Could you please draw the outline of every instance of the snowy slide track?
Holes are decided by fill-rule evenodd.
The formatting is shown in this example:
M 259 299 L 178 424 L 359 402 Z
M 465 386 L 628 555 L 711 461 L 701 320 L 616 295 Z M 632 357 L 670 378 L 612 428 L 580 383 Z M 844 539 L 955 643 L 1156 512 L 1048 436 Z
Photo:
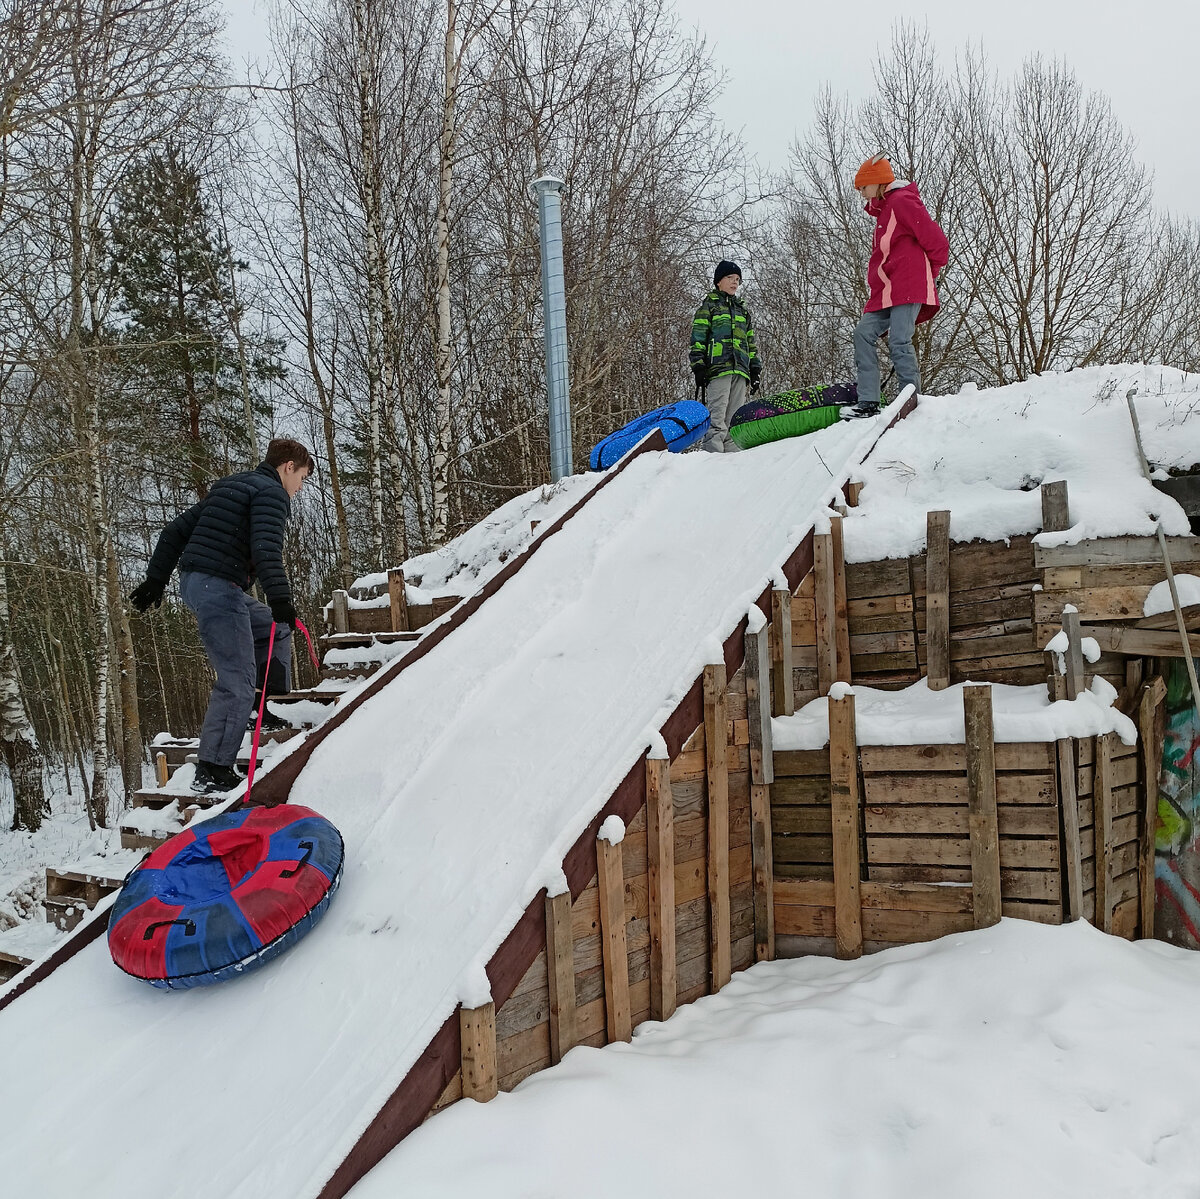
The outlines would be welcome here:
M 768 594 L 781 563 L 793 587 L 812 564 L 812 517 L 865 457 L 887 425 L 848 426 L 726 460 L 645 454 L 511 585 L 498 590 L 470 623 L 380 690 L 316 745 L 290 791 L 293 799 L 316 806 L 344 829 L 349 853 L 343 892 L 314 934 L 269 969 L 206 991 L 161 995 L 119 975 L 101 945 L 92 945 L 42 981 L 38 995 L 0 1021 L 0 1122 L 6 1130 L 0 1173 L 20 1194 L 86 1193 L 123 1199 L 340 1196 L 425 1114 L 458 1064 L 457 1003 L 504 1002 L 543 944 L 541 888 L 563 876 L 576 895 L 591 877 L 594 834 L 609 813 L 628 819 L 642 803 L 647 739 L 659 730 L 674 754 L 702 717 L 698 678 L 719 647 L 730 672 L 741 664 L 746 609 Z M 72 1132 L 44 1154 L 44 1112 Z M 197 1144 L 213 1148 L 200 1165 L 193 1155 Z

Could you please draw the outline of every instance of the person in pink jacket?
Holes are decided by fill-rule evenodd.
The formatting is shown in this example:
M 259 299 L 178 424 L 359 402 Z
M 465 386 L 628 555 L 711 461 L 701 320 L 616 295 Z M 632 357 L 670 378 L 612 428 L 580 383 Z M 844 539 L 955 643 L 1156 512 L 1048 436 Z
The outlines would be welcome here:
M 935 281 L 948 260 L 948 239 L 923 205 L 916 184 L 896 179 L 887 157 L 879 154 L 860 165 L 853 182 L 865 202 L 865 211 L 877 220 L 867 275 L 869 298 L 853 336 L 859 401 L 847 416 L 875 416 L 880 410 L 881 392 L 877 341 L 886 334 L 900 387 L 911 384 L 919 390 L 919 367 L 912 341 L 915 325 L 931 318 L 939 304 Z

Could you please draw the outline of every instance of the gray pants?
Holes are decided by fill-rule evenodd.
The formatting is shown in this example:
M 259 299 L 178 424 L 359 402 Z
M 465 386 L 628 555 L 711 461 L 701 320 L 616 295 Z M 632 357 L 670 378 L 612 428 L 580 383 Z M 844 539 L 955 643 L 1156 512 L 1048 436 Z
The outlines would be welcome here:
M 729 423 L 737 409 L 748 401 L 748 382 L 742 375 L 728 374 L 708 382 L 704 392 L 705 403 L 710 415 L 711 424 L 701 443 L 701 448 L 710 452 L 736 452 L 738 448 L 729 435 Z
M 198 759 L 221 766 L 234 766 L 253 705 L 257 679 L 266 675 L 267 655 L 272 619 L 270 609 L 231 581 L 200 572 L 184 572 L 180 577 L 182 597 L 197 619 L 201 639 L 216 678 L 201 731 Z M 276 627 L 272 660 L 278 665 L 270 674 L 281 674 L 284 691 L 290 689 L 291 626 L 283 624 Z
M 880 372 L 876 344 L 886 330 L 888 336 L 889 350 L 901 389 L 911 383 L 918 392 L 920 386 L 918 361 L 912 342 L 916 321 L 921 305 L 916 303 L 895 306 L 877 311 L 864 313 L 854 331 L 853 339 L 857 378 L 858 399 L 860 403 L 876 402 L 881 398 Z

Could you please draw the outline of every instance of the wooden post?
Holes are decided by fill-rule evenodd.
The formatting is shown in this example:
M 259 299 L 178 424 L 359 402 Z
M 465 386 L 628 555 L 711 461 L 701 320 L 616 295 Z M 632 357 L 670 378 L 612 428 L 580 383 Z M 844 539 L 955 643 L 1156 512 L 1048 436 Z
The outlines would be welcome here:
M 550 1010 L 549 1016 L 551 1062 L 556 1065 L 565 1053 L 577 1043 L 576 1001 L 571 896 L 568 891 L 554 896 L 547 896 L 545 903 L 546 923 L 546 955 Z
M 848 507 L 858 507 L 860 496 L 864 483 L 860 480 L 852 480 L 847 483 L 844 491 L 846 502 Z
M 1064 531 L 1070 528 L 1070 522 L 1067 484 L 1065 479 L 1042 484 L 1040 489 L 1042 508 L 1042 523 L 1043 531 L 1050 532 Z
M 793 650 L 791 616 L 791 593 L 785 589 L 776 589 L 771 592 L 772 620 L 772 638 L 771 642 L 773 679 L 775 696 L 775 714 L 786 716 L 794 714 Z
M 402 568 L 392 568 L 387 571 L 390 606 L 391 628 L 393 632 L 409 631 L 410 624 L 406 593 L 405 575 Z
M 926 594 L 926 613 L 927 683 L 931 690 L 945 689 L 949 684 L 949 537 L 950 511 L 928 511 L 927 518 Z
M 755 632 L 747 632 L 745 644 L 746 681 L 751 771 L 751 823 L 752 891 L 754 912 L 756 961 L 774 960 L 773 861 L 770 816 L 770 784 L 773 780 L 773 750 L 768 680 L 770 626 Z
M 837 681 L 836 602 L 836 586 L 834 573 L 832 533 L 814 534 L 814 571 L 815 593 L 816 646 L 819 695 L 826 695 L 833 683 Z
M 1156 896 L 1154 871 L 1161 751 L 1157 743 L 1156 726 L 1156 711 L 1166 691 L 1160 676 L 1155 676 L 1143 689 L 1138 715 L 1139 743 L 1143 789 L 1139 855 L 1139 911 L 1141 936 L 1148 939 L 1154 936 Z
M 851 694 L 839 699 L 828 699 L 830 741 L 831 799 L 835 912 L 835 952 L 840 959 L 861 957 L 863 943 L 860 874 L 860 800 L 858 780 L 855 710 L 855 697 Z
M 1071 922 L 1080 918 L 1083 911 L 1082 857 L 1078 807 L 1075 742 L 1071 737 L 1056 741 L 1057 793 L 1060 805 L 1060 826 L 1065 888 L 1064 893 L 1064 922 Z
M 974 924 L 977 929 L 998 923 L 1001 916 L 1000 864 L 996 800 L 995 755 L 990 684 L 965 686 L 963 696 L 964 708 Z
M 1094 813 L 1095 876 L 1095 923 L 1104 933 L 1111 933 L 1113 912 L 1112 893 L 1112 864 L 1113 846 L 1112 745 L 1116 734 L 1108 733 L 1096 737 L 1093 791 Z
M 647 757 L 646 766 L 649 919 L 650 937 L 650 1006 L 652 1020 L 666 1020 L 675 1012 L 677 995 L 674 854 L 673 799 L 669 760 Z
M 754 632 L 747 631 L 745 635 L 745 662 L 750 761 L 752 782 L 760 784 L 773 782 L 773 751 L 769 678 L 770 661 L 769 644 L 769 627 L 764 627 Z
M 155 756 L 156 774 L 158 787 L 165 787 L 169 779 L 169 775 L 167 761 L 165 753 L 160 751 Z
M 832 551 L 834 582 L 834 609 L 836 653 L 836 680 L 848 683 L 852 681 L 848 616 L 848 607 L 842 517 L 831 518 Z
M 495 1011 L 494 1004 L 490 1002 L 482 1007 L 471 1009 L 460 1007 L 460 1020 L 462 1087 L 464 1097 L 486 1102 L 497 1095 L 497 1057 Z
M 731 974 L 731 932 L 728 851 L 729 825 L 727 754 L 726 671 L 723 663 L 704 667 L 704 714 L 708 802 L 707 815 L 708 830 L 707 861 L 711 977 L 711 991 L 716 993 L 728 982 Z
M 1051 651 L 1045 651 L 1044 656 L 1047 672 L 1047 683 L 1048 697 L 1052 702 L 1066 699 L 1065 678 L 1057 669 L 1057 654 Z
M 625 920 L 623 850 L 619 843 L 614 845 L 602 838 L 597 838 L 596 847 L 607 1031 L 609 1042 L 630 1041 L 632 1033 Z
M 1062 627 L 1068 639 L 1068 648 L 1065 655 L 1065 680 L 1066 698 L 1074 701 L 1084 689 L 1084 669 L 1081 645 L 1080 620 L 1078 610 L 1064 610 L 1062 617 Z
M 344 590 L 334 590 L 332 598 L 334 633 L 349 633 L 349 599 L 348 592 Z

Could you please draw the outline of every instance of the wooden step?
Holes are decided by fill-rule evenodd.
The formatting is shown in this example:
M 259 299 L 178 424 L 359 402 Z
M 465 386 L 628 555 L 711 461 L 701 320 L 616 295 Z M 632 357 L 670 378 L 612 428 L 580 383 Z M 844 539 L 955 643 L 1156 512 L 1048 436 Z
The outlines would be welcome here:
M 374 643 L 388 644 L 400 642 L 421 640 L 422 633 L 418 630 L 398 632 L 383 631 L 374 633 L 368 632 L 325 633 L 317 639 L 322 649 L 368 647 Z
M 32 963 L 32 959 L 0 949 L 0 986 L 8 982 L 27 966 Z

